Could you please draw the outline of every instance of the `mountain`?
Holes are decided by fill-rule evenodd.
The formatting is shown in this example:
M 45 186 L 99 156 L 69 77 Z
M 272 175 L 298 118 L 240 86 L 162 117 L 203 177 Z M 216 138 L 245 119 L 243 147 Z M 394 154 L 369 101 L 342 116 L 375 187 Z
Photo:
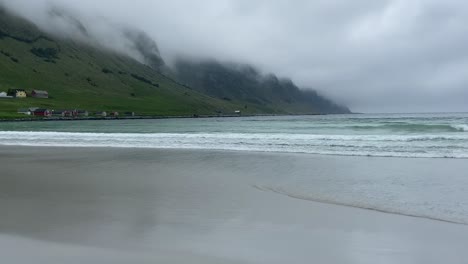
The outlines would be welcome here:
M 350 110 L 345 107 L 336 104 L 312 90 L 300 90 L 290 79 L 280 79 L 273 74 L 264 75 L 258 72 L 256 69 L 249 65 L 225 64 L 214 61 L 193 62 L 181 59 L 176 64 L 176 75 L 178 79 L 194 88 L 196 90 L 208 95 L 228 101 L 232 102 L 245 103 L 244 108 L 255 107 L 259 107 L 267 112 L 278 113 L 329 113 L 333 114 L 344 113 L 350 113 Z
M 301 92 L 291 81 L 279 80 L 273 76 L 261 76 L 253 68 L 246 66 L 238 69 L 214 62 L 198 63 L 178 62 L 175 70 L 170 70 L 161 57 L 156 42 L 143 32 L 135 29 L 121 28 L 116 29 L 131 51 L 127 53 L 106 48 L 95 44 L 88 28 L 77 19 L 61 10 L 53 9 L 49 14 L 56 24 L 68 24 L 66 32 L 73 36 L 58 37 L 44 32 L 31 22 L 10 13 L 0 7 L 0 92 L 13 88 L 29 90 L 48 90 L 50 98 L 41 100 L 33 98 L 19 99 L 0 99 L 0 116 L 7 116 L 19 108 L 38 107 L 53 109 L 85 109 L 89 111 L 104 111 L 135 112 L 141 115 L 209 115 L 221 113 L 230 114 L 238 109 L 247 114 L 266 114 L 270 113 L 285 114 L 340 113 L 349 112 L 346 108 L 338 106 L 312 92 Z

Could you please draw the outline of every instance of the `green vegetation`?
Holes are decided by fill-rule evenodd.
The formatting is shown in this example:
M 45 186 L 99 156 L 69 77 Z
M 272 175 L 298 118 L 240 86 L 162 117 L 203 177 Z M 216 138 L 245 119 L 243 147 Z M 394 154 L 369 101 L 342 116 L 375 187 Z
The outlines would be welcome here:
M 0 119 L 8 119 L 6 120 L 15 119 L 30 118 L 34 118 L 32 116 L 28 116 L 23 114 L 17 113 L 4 112 L 0 114 Z M 2 103 L 1 101 L 0 103 Z
M 57 49 L 48 47 L 50 48 L 33 48 L 31 49 L 31 53 L 37 56 L 37 57 L 44 58 L 46 62 L 56 62 L 53 60 L 58 59 L 59 59 L 57 55 L 58 55 L 59 51 Z
M 9 117 L 17 117 L 17 109 L 21 108 L 36 107 L 52 109 L 85 109 L 89 111 L 104 111 L 135 112 L 139 115 L 211 115 L 219 112 L 229 114 L 238 109 L 239 105 L 214 98 L 189 89 L 179 84 L 151 68 L 125 56 L 106 51 L 99 50 L 82 44 L 69 41 L 55 40 L 38 30 L 35 26 L 15 17 L 0 13 L 0 92 L 13 88 L 21 88 L 29 92 L 34 89 L 49 91 L 50 99 L 27 98 L 23 99 L 0 99 L 0 118 Z M 16 58 L 17 63 L 10 58 Z

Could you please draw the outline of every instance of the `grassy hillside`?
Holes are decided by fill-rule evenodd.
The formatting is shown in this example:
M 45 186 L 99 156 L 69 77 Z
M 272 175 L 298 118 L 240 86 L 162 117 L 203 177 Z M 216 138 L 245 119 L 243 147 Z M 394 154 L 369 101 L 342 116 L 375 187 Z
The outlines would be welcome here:
M 0 99 L 0 116 L 11 116 L 18 108 L 29 107 L 43 107 L 53 109 L 70 109 L 77 108 L 92 111 L 133 111 L 139 114 L 148 115 L 174 115 L 213 114 L 217 112 L 231 113 L 241 106 L 208 96 L 183 86 L 152 69 L 128 57 L 107 51 L 97 49 L 75 42 L 55 39 L 43 33 L 33 25 L 19 18 L 7 14 L 3 12 L 0 16 L 0 91 L 6 91 L 10 88 L 20 88 L 29 91 L 33 89 L 47 90 L 52 98 L 46 99 L 27 98 L 23 99 Z

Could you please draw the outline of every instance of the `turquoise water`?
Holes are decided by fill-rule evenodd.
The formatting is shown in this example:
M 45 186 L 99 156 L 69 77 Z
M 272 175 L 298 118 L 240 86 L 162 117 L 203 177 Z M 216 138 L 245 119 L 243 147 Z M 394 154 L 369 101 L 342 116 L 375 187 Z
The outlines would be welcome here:
M 86 146 L 109 147 L 207 149 L 276 152 L 305 153 L 336 155 L 367 156 L 468 158 L 468 114 L 460 113 L 456 114 L 403 114 L 357 115 L 301 116 L 221 118 L 187 119 L 139 120 L 34 122 L 0 123 L 0 144 L 9 145 L 54 146 Z

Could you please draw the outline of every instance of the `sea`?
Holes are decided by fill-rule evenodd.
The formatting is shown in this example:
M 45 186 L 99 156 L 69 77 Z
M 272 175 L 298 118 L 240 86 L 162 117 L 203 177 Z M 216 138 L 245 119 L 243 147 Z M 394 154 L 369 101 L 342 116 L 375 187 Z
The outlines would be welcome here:
M 433 114 L 365 114 L 343 115 L 287 116 L 183 119 L 88 121 L 20 122 L 0 123 L 0 145 L 99 147 L 182 149 L 197 149 L 321 154 L 326 155 L 392 157 L 425 158 L 468 158 L 468 113 Z
M 60 121 L 40 122 L 0 122 L 0 211 L 5 212 L 0 219 L 0 255 L 9 263 L 277 263 L 466 263 L 466 248 L 468 238 L 468 113 L 447 114 L 373 114 L 173 119 Z

